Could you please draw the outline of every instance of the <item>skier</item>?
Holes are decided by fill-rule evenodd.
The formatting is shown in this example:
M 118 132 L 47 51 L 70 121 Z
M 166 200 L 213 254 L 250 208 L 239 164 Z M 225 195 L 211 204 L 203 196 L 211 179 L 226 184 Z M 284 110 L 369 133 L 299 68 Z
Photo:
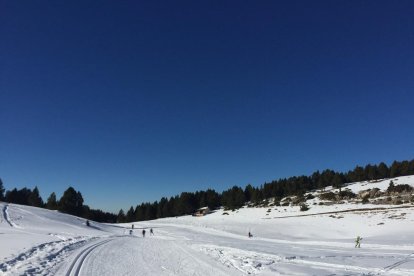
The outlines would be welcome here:
M 150 231 L 150 235 L 154 235 L 153 230 L 151 227 Z
M 143 238 L 144 236 L 145 238 L 145 232 L 146 232 L 144 228 L 142 231 Z
M 131 228 L 129 231 L 130 236 L 131 234 L 132 236 L 133 231 Z
M 250 231 L 248 233 L 248 237 L 250 238 L 254 237 L 253 236 Z
M 355 243 L 355 248 L 360 248 L 360 243 L 362 239 L 360 236 L 357 236 L 356 240 L 355 241 L 356 245 Z
M 134 229 L 134 224 L 132 224 L 131 228 Z
M 89 220 L 86 220 L 86 226 L 88 226 L 89 228 L 90 224 Z

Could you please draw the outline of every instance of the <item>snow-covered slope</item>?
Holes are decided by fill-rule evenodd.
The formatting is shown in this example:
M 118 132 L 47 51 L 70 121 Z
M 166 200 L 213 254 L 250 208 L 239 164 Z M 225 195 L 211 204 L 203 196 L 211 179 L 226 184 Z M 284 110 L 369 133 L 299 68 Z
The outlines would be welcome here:
M 105 237 L 117 232 L 122 234 L 124 229 L 114 226 L 92 222 L 91 227 L 87 227 L 84 219 L 54 211 L 34 207 L 9 204 L 0 202 L 1 213 L 0 220 L 0 273 L 7 271 L 12 275 L 18 274 L 28 266 L 39 265 L 40 262 L 45 261 L 40 269 L 46 269 L 62 260 L 66 252 L 70 251 L 75 248 L 81 246 L 89 240 L 98 237 Z
M 310 210 L 301 213 L 298 206 L 275 206 L 259 208 L 242 208 L 234 212 L 219 210 L 204 217 L 187 216 L 135 223 L 133 234 L 129 235 L 131 224 L 109 225 L 91 222 L 91 227 L 87 227 L 84 219 L 52 211 L 32 207 L 1 203 L 0 244 L 0 275 L 210 275 L 243 275 L 247 274 L 280 275 L 414 275 L 414 205 L 410 203 L 395 205 L 364 204 L 345 201 L 341 204 L 319 205 L 320 200 L 316 197 L 307 201 Z M 371 188 L 387 189 L 390 179 L 384 181 L 352 183 L 346 187 L 356 193 Z M 414 175 L 392 179 L 395 185 L 404 184 L 414 185 Z M 145 239 L 141 234 L 141 228 L 153 228 L 155 235 L 151 236 L 148 230 Z M 358 235 L 363 238 L 361 248 L 354 248 L 354 240 Z M 253 238 L 246 237 L 249 231 L 253 234 Z

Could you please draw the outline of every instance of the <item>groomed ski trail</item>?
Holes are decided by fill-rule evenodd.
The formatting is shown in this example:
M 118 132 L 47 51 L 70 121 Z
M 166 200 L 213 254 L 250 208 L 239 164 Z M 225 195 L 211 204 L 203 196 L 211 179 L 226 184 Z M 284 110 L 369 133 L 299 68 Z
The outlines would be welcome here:
M 111 241 L 113 240 L 111 239 L 106 239 L 108 240 L 101 241 L 93 244 L 83 249 L 75 258 L 66 273 L 66 276 L 77 276 L 79 275 L 83 265 L 86 258 L 92 251 L 98 247 Z
M 168 240 L 163 237 L 147 237 L 133 236 L 122 236 L 114 237 L 95 243 L 84 248 L 73 258 L 62 265 L 56 275 L 74 276 L 113 275 L 196 275 L 204 276 L 206 275 L 225 276 L 240 275 L 240 273 L 217 262 L 208 256 L 195 251 L 182 241 Z

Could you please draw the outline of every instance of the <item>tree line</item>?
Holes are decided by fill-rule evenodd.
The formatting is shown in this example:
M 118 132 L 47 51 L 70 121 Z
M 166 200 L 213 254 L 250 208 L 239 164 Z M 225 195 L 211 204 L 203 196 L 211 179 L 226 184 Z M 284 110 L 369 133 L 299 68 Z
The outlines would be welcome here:
M 0 178 L 0 201 L 43 208 L 46 208 L 52 210 L 57 210 L 61 212 L 85 218 L 91 220 L 102 222 L 107 222 L 112 223 L 116 222 L 117 215 L 97 209 L 92 209 L 88 206 L 83 204 L 84 202 L 82 195 L 79 191 L 76 191 L 73 187 L 69 187 L 63 194 L 61 198 L 58 201 L 54 192 L 51 193 L 46 202 L 44 202 L 40 195 L 37 185 L 33 190 L 27 188 L 23 188 L 19 190 L 15 188 L 6 192 L 4 188 L 2 180 Z
M 215 190 L 199 191 L 194 193 L 184 192 L 168 199 L 163 197 L 160 201 L 143 203 L 135 207 L 131 206 L 126 214 L 122 208 L 118 213 L 117 222 L 127 222 L 149 220 L 160 218 L 192 214 L 199 208 L 207 206 L 211 209 L 215 209 L 221 206 L 228 209 L 237 209 L 243 206 L 247 203 L 254 205 L 273 198 L 280 201 L 283 197 L 295 195 L 303 196 L 305 192 L 317 189 L 323 189 L 329 186 L 341 189 L 345 183 L 382 179 L 414 174 L 414 159 L 410 161 L 394 161 L 389 167 L 383 162 L 377 165 L 356 166 L 354 169 L 344 173 L 335 171 L 328 169 L 321 172 L 317 171 L 307 177 L 305 175 L 279 179 L 269 183 L 265 183 L 259 187 L 254 187 L 248 184 L 244 189 L 238 186 L 234 186 L 218 194 Z
M 83 204 L 83 198 L 80 192 L 70 186 L 58 201 L 54 192 L 51 194 L 45 204 L 40 196 L 37 186 L 32 190 L 25 188 L 19 190 L 15 189 L 6 192 L 0 178 L 0 200 L 12 203 L 41 207 L 59 211 L 99 222 L 126 222 L 150 220 L 154 219 L 192 214 L 199 208 L 207 206 L 213 210 L 222 206 L 228 209 L 237 209 L 248 203 L 254 205 L 273 198 L 280 201 L 283 197 L 295 195 L 302 196 L 306 192 L 318 189 L 323 189 L 329 186 L 341 189 L 345 183 L 382 179 L 414 174 L 414 159 L 410 161 L 394 161 L 389 167 L 383 162 L 377 165 L 356 166 L 353 170 L 346 172 L 338 172 L 328 169 L 321 171 L 317 171 L 310 175 L 297 176 L 275 180 L 269 183 L 265 183 L 259 187 L 255 187 L 249 184 L 243 188 L 234 186 L 220 193 L 212 189 L 204 191 L 188 192 L 183 192 L 179 195 L 173 196 L 169 198 L 163 197 L 159 201 L 142 203 L 135 207 L 131 206 L 126 212 L 122 208 L 117 215 L 97 209 L 92 209 L 88 206 Z

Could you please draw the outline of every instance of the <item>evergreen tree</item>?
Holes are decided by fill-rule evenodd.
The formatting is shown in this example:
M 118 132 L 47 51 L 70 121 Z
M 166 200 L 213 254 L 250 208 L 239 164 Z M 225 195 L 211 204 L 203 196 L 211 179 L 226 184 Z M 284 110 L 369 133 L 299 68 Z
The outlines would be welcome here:
M 5 191 L 2 180 L 1 179 L 0 177 L 0 201 L 4 201 L 4 193 Z
M 157 218 L 161 218 L 166 217 L 166 214 L 164 213 L 164 209 L 168 203 L 168 199 L 164 197 L 162 197 L 158 205 L 156 217 L 157 215 Z
M 11 203 L 17 203 L 17 189 L 15 188 L 11 190 L 8 190 L 5 195 L 5 201 Z
M 245 202 L 245 197 L 244 192 L 240 187 L 234 186 L 232 188 L 228 190 L 223 192 L 222 197 L 222 205 L 229 209 L 235 209 L 239 208 L 243 206 Z
M 335 188 L 339 189 L 340 192 L 343 184 L 343 181 L 341 175 L 338 173 L 336 173 L 333 178 L 332 181 L 332 186 Z
M 56 200 L 56 195 L 53 191 L 48 198 L 47 200 L 46 207 L 48 209 L 52 210 L 56 210 L 58 207 L 57 198 Z
M 176 208 L 177 213 L 178 211 L 178 215 L 182 215 L 191 214 L 197 209 L 197 205 L 194 194 L 186 192 L 182 192 L 180 196 L 177 201 Z
M 402 161 L 400 164 L 400 169 L 399 174 L 400 176 L 404 176 L 409 175 L 410 169 L 410 165 L 408 161 Z
M 121 209 L 118 214 L 117 217 L 116 222 L 118 223 L 122 223 L 126 222 L 126 219 L 125 214 L 123 210 L 124 209 Z
M 135 220 L 134 210 L 135 209 L 131 206 L 126 215 L 126 222 L 131 222 Z
M 137 205 L 134 213 L 136 221 L 141 221 L 145 220 L 145 208 L 144 204 L 140 204 L 142 205 Z
M 409 174 L 412 175 L 414 174 L 414 159 L 410 161 L 409 166 Z
M 157 202 L 152 203 L 154 204 L 146 203 L 145 206 L 145 212 L 144 216 L 145 220 L 151 220 L 155 218 L 155 214 L 156 206 L 158 205 Z
M 263 200 L 263 196 L 261 190 L 257 188 L 253 188 L 251 198 L 252 203 L 256 203 L 255 204 L 259 203 Z
M 320 173 L 319 170 L 315 172 L 314 172 L 311 177 L 312 184 L 314 188 L 321 188 L 319 187 L 318 186 L 319 181 L 320 177 Z
M 251 184 L 248 184 L 245 188 L 244 192 L 245 198 L 247 202 L 252 201 L 252 196 L 254 188 L 253 187 Z
M 360 166 L 356 166 L 353 172 L 352 171 L 351 181 L 354 182 L 359 182 L 365 180 L 366 178 L 364 177 L 365 175 L 364 169 Z
M 322 172 L 319 178 L 319 182 L 317 186 L 319 188 L 324 188 L 328 186 L 332 185 L 332 180 L 335 174 L 335 172 L 331 170 L 327 169 Z M 288 194 L 293 194 L 292 190 L 291 192 L 290 190 Z M 295 179 L 293 178 L 291 178 L 291 181 Z
M 167 201 L 162 208 L 162 211 L 163 217 L 169 217 L 174 216 L 173 212 L 172 209 L 173 211 L 173 206 L 172 197 L 168 200 Z
M 15 187 L 13 190 L 9 191 L 6 192 L 5 201 L 12 203 L 24 205 L 29 205 L 29 198 L 32 192 L 31 190 L 26 188 L 22 188 L 21 190 L 17 190 Z
M 392 178 L 396 177 L 400 175 L 400 163 L 396 161 L 394 161 L 391 166 L 390 169 L 390 177 Z
M 377 167 L 370 164 L 367 164 L 364 171 L 365 177 L 363 177 L 369 180 L 372 180 L 377 179 Z
M 384 162 L 381 162 L 378 166 L 378 176 L 380 179 L 384 179 L 389 177 L 389 170 L 387 166 Z
M 220 196 L 215 190 L 209 189 L 206 192 L 206 205 L 212 210 L 217 209 L 220 205 Z M 201 207 L 205 207 L 203 206 L 198 206 Z
M 80 215 L 82 212 L 83 202 L 83 198 L 80 192 L 76 192 L 76 191 L 73 187 L 69 187 L 64 193 L 59 201 L 58 207 L 59 211 L 70 214 L 75 215 Z
M 37 207 L 42 207 L 43 205 L 43 201 L 41 197 L 40 196 L 39 191 L 37 186 L 36 186 L 29 196 L 28 201 L 29 205 Z

